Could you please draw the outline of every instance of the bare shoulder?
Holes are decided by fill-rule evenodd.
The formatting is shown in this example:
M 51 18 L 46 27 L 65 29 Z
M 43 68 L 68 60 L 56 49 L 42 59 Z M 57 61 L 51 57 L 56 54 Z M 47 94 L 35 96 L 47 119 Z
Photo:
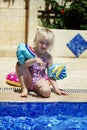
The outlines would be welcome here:
M 53 59 L 51 54 L 47 53 L 47 59 L 48 67 L 52 65 L 53 63 Z
M 51 60 L 52 59 L 52 55 L 51 54 L 47 52 L 47 60 Z

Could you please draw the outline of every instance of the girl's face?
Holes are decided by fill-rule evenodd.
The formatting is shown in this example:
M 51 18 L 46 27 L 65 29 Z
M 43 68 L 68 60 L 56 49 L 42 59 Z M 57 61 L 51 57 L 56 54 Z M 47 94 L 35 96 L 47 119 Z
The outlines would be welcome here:
M 50 45 L 49 41 L 47 40 L 39 40 L 37 44 L 38 51 L 41 53 L 43 53 L 47 51 Z

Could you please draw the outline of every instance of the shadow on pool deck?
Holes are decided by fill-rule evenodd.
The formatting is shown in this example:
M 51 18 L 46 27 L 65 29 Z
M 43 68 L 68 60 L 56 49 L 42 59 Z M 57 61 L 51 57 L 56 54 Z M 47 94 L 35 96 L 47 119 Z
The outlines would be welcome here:
M 27 98 L 21 98 L 20 95 L 20 88 L 18 87 L 12 86 L 7 84 L 5 79 L 6 75 L 10 72 L 14 72 L 15 70 L 15 65 L 17 60 L 16 58 L 2 57 L 0 59 L 0 73 L 1 71 L 0 80 L 0 101 L 8 101 L 15 102 L 13 101 L 20 102 L 48 102 L 61 101 L 65 101 L 72 102 L 70 101 L 81 102 L 87 102 L 87 61 L 86 63 L 87 58 L 54 58 L 54 63 L 64 63 L 66 65 L 67 71 L 67 78 L 66 78 L 62 80 L 57 81 L 58 83 L 59 88 L 62 89 L 68 93 L 68 95 L 67 96 L 61 95 L 63 96 L 56 95 L 56 94 L 52 92 L 50 97 L 48 98 L 43 98 L 33 92 L 30 92 Z

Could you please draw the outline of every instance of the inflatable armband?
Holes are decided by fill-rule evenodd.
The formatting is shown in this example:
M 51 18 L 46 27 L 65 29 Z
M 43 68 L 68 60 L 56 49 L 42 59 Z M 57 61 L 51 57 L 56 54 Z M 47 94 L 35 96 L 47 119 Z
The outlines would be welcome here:
M 26 44 L 22 43 L 18 45 L 16 53 L 17 57 L 18 60 L 20 64 L 24 64 L 26 60 L 31 59 L 29 58 L 34 58 L 36 56 L 32 48 Z
M 50 78 L 54 78 L 52 79 L 57 80 L 64 79 L 66 76 L 67 78 L 66 70 L 66 66 L 62 64 L 54 64 L 47 70 L 48 73 L 48 77 Z

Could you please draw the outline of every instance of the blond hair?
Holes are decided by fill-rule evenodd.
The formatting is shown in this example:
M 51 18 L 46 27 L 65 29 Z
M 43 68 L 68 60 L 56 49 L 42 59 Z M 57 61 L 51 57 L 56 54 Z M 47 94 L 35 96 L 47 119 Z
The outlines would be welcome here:
M 38 42 L 42 40 L 43 42 L 43 40 L 47 40 L 49 42 L 49 46 L 52 47 L 54 43 L 54 37 L 53 33 L 50 29 L 46 28 L 40 28 L 42 27 L 38 28 L 34 39 L 34 46 L 36 47 Z

